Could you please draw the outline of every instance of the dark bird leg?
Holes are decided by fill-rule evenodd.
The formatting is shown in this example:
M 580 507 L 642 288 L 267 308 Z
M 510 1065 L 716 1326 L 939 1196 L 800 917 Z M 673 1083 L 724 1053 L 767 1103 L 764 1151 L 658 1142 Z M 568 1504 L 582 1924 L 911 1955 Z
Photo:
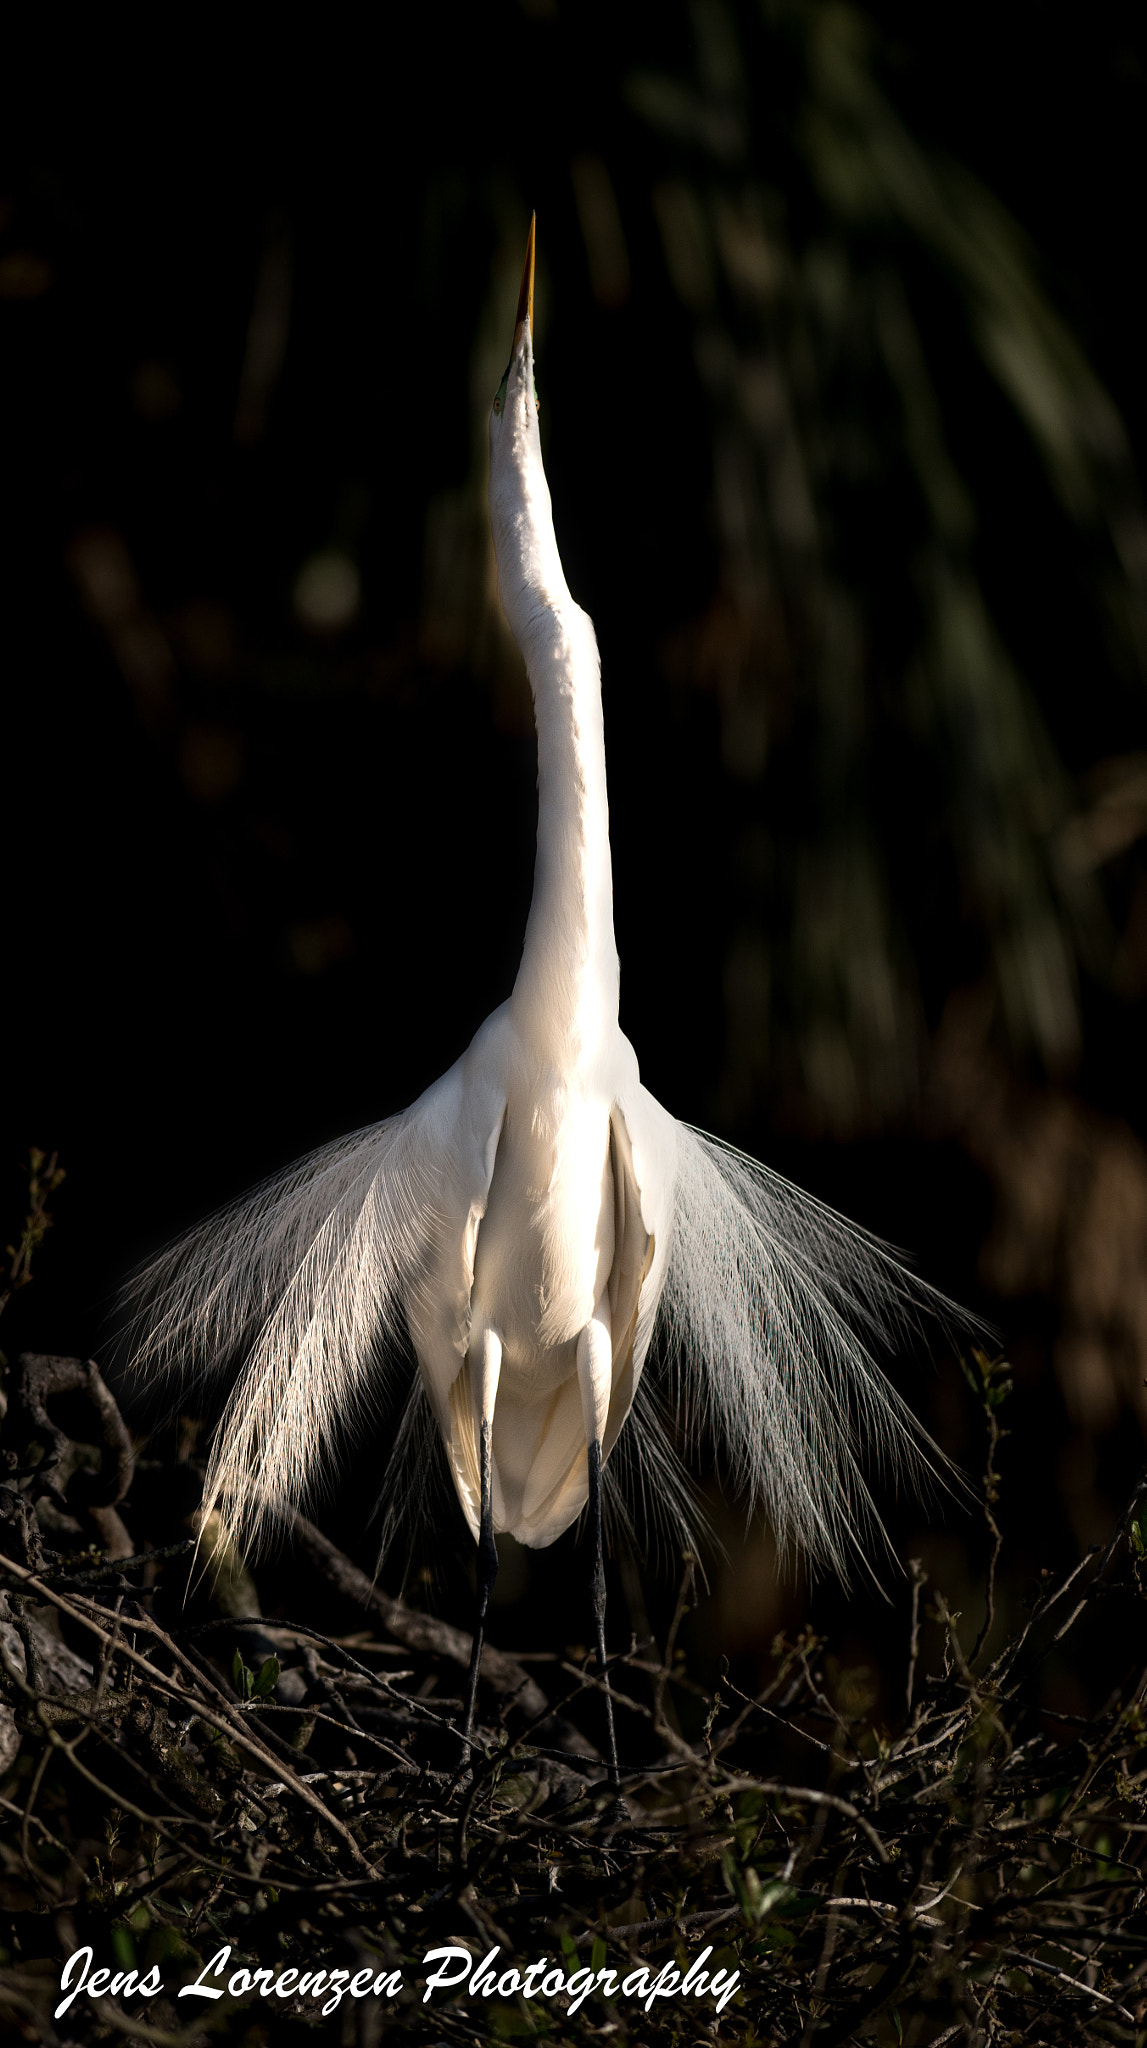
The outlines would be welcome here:
M 606 1654 L 605 1635 L 606 1587 L 603 1552 L 602 1513 L 602 1459 L 600 1438 L 588 1443 L 589 1503 L 594 1555 L 592 1586 L 592 1604 L 596 1632 L 598 1664 L 603 1679 L 606 1683 Z M 612 1702 L 607 1689 L 605 1696 L 607 1724 L 610 1785 L 615 1794 L 620 1794 L 620 1778 Z
M 493 1530 L 491 1422 L 485 1418 L 480 1425 L 480 1536 L 478 1548 L 477 1595 L 478 1610 L 469 1673 L 467 1701 L 462 1736 L 462 1764 L 469 1761 L 479 1673 L 487 1612 L 498 1569 L 498 1555 Z

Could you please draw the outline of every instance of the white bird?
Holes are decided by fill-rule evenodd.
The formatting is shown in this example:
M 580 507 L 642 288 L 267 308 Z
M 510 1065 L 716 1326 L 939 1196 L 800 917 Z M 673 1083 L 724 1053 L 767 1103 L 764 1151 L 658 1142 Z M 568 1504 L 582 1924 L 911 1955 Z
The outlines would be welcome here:
M 932 1296 L 874 1240 L 744 1155 L 675 1120 L 641 1084 L 636 1054 L 620 1028 L 599 653 L 591 621 L 569 593 L 559 557 L 540 445 L 533 359 L 534 228 L 531 224 L 511 356 L 489 418 L 490 507 L 501 600 L 532 685 L 538 744 L 538 852 L 521 965 L 510 998 L 486 1020 L 459 1061 L 406 1111 L 335 1142 L 286 1170 L 158 1256 L 135 1283 L 143 1367 L 221 1370 L 243 1358 L 211 1455 L 203 1504 L 249 1545 L 269 1520 L 288 1516 L 339 1437 L 372 1407 L 386 1369 L 415 1356 L 387 1483 L 389 1528 L 420 1485 L 433 1424 L 479 1554 L 479 1610 L 465 1731 L 469 1740 L 482 1629 L 497 1562 L 495 1533 L 543 1548 L 591 1508 L 598 1663 L 605 1669 L 602 1470 L 624 1433 L 646 1493 L 684 1520 L 689 1496 L 661 1414 L 671 1404 L 723 1446 L 732 1480 L 769 1515 L 778 1539 L 846 1573 L 876 1517 L 859 1462 L 864 1448 L 891 1465 L 926 1464 L 915 1421 L 870 1357 L 868 1342 Z M 658 1389 L 642 1379 L 657 1330 Z M 474 790 L 474 830 L 480 836 L 483 792 Z

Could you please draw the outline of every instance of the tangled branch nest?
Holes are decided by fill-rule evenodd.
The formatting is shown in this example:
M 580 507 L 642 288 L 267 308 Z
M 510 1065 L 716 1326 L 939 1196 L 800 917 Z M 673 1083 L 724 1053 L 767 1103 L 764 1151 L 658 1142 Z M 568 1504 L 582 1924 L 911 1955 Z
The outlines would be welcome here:
M 619 1807 L 583 1723 L 598 1677 L 561 1657 L 537 1664 L 548 1690 L 519 1661 L 491 1649 L 482 1668 L 481 1723 L 468 1768 L 460 1767 L 455 1719 L 469 1639 L 383 1593 L 301 1517 L 291 1536 L 292 1571 L 316 1590 L 304 1615 L 271 1622 L 249 1608 L 254 1592 L 234 1558 L 215 1583 L 223 1613 L 195 1623 L 181 1604 L 192 1539 L 166 1544 L 148 1503 L 186 1499 L 196 1468 L 184 1455 L 133 1470 L 132 1446 L 114 1399 L 91 1363 L 25 1355 L 11 1374 L 0 1479 L 0 1777 L 4 1923 L 0 2013 L 27 2042 L 289 2042 L 325 2028 L 341 2042 L 471 2042 L 506 2037 L 651 2043 L 721 2038 L 747 2043 L 1147 2042 L 1147 1747 L 1140 1685 L 1131 1685 L 1093 1720 L 1049 1722 L 1032 1703 L 1039 1664 L 1102 1601 L 1107 1627 L 1143 1634 L 1145 1474 L 1110 1540 L 1042 1596 L 1017 1635 L 985 1665 L 991 1611 L 970 1653 L 941 1594 L 929 1595 L 945 1649 L 934 1671 L 920 1657 L 923 1574 L 915 1568 L 902 1723 L 893 1733 L 831 1704 L 821 1640 L 777 1641 L 772 1682 L 754 1699 L 726 1680 L 702 1698 L 675 1646 L 692 1587 L 688 1564 L 665 1653 L 634 1647 L 608 1673 L 629 1764 Z M 485 1975 L 425 1996 L 433 1948 L 492 1959 Z M 982 1358 L 974 1374 L 989 1422 L 988 1515 L 1000 1555 L 991 1502 L 1003 1368 Z M 707 1949 L 706 1972 L 723 1971 L 727 2002 L 669 1982 Z M 370 1626 L 341 1641 L 316 1624 L 356 1601 Z M 89 1948 L 86 1986 L 59 2012 L 66 1959 Z M 198 1979 L 223 1991 L 218 1999 L 177 1997 Z M 526 1996 L 525 1966 L 551 1963 Z

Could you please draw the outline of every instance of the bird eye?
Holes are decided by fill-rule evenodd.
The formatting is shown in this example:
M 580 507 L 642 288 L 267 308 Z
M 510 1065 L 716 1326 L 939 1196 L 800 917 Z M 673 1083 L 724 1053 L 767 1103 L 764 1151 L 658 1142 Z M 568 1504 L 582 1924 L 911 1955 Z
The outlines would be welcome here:
M 502 406 L 502 401 L 500 396 L 496 396 L 493 405 L 494 414 L 500 414 Z

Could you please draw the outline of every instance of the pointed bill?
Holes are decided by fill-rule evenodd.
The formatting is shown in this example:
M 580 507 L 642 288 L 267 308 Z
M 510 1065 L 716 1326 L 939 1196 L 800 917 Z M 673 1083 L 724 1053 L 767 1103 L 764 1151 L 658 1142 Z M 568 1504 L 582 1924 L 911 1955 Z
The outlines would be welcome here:
M 532 340 L 535 261 L 535 228 L 536 214 L 532 213 L 517 309 L 511 356 L 516 352 L 524 325 L 529 322 Z

